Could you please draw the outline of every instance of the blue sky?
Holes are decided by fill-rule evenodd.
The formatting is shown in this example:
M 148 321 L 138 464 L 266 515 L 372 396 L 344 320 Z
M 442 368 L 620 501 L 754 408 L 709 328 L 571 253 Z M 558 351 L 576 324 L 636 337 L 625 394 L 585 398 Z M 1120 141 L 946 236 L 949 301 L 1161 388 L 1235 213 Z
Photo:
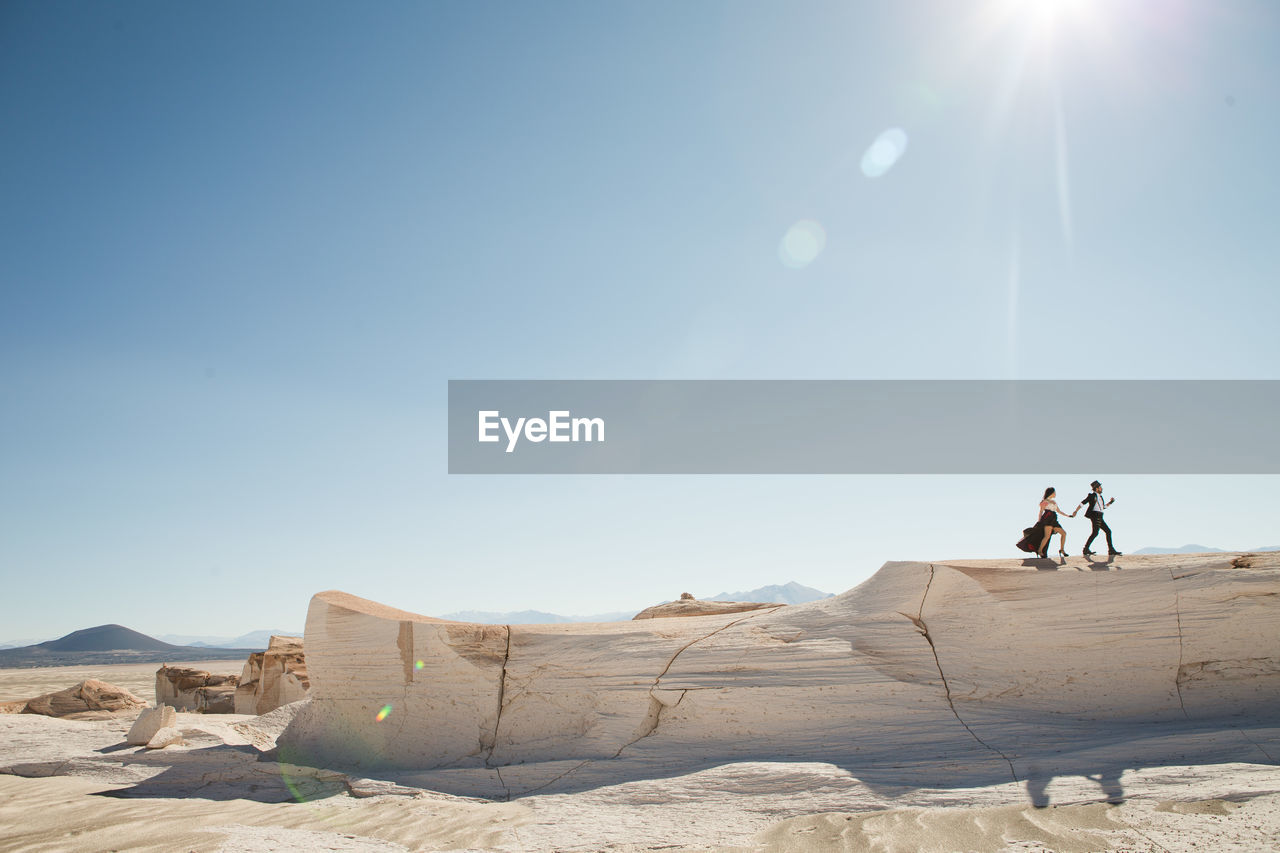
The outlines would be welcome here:
M 1277 378 L 1280 152 L 1280 8 L 1269 2 L 941 0 L 912 3 L 185 4 L 8 2 L 0 13 L 0 578 L 0 638 L 50 636 L 111 620 L 152 633 L 225 633 L 300 625 L 311 592 L 336 587 L 424 613 L 531 608 L 576 613 L 638 608 L 686 590 L 702 596 L 793 579 L 836 592 L 860 582 L 886 559 L 1005 556 L 1045 485 L 1084 492 L 1053 466 L 1053 447 L 1106 415 L 1045 407 L 1045 473 L 1026 477 L 450 478 L 445 472 L 445 392 L 449 378 Z M 1278 543 L 1276 478 L 1111 477 L 1095 471 L 1119 499 L 1113 521 L 1121 547 L 1199 543 L 1235 549 Z M 799 221 L 818 223 L 826 243 L 801 269 L 781 263 L 779 243 Z M 899 159 L 876 178 L 861 169 L 867 149 L 890 128 L 907 141 Z

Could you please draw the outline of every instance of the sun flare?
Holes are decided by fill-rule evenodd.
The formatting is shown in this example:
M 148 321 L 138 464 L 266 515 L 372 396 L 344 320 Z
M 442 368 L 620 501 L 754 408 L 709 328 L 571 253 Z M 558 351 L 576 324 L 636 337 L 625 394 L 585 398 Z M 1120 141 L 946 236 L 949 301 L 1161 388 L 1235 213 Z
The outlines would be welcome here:
M 1051 35 L 1062 26 L 1075 25 L 1090 22 L 1098 12 L 1098 0 L 1006 0 L 1009 14 L 1020 19 L 1030 29 L 1043 35 Z

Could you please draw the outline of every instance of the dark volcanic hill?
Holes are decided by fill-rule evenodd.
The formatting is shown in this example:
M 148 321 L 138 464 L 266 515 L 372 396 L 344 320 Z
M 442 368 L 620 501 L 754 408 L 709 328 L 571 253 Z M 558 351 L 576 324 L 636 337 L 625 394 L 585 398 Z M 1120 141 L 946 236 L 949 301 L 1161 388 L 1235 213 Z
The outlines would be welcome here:
M 195 662 L 203 660 L 230 659 L 246 656 L 263 648 L 216 648 L 173 645 L 117 624 L 108 624 L 73 632 L 60 638 L 35 645 L 0 650 L 0 667 L 29 667 L 131 663 Z
M 39 644 L 35 647 L 45 649 L 53 652 L 116 651 L 130 650 L 135 651 L 159 651 L 176 650 L 182 647 L 170 644 L 117 624 L 108 624 L 76 631 L 58 639 Z

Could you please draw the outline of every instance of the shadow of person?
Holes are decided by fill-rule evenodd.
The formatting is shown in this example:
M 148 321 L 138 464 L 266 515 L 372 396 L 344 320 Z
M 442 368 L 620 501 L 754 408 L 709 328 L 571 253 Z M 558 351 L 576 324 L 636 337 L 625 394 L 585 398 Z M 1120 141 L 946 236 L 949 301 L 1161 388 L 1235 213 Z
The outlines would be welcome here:
M 1051 803 L 1047 788 L 1056 775 L 1066 776 L 1071 774 L 1055 774 L 1033 765 L 1028 769 L 1025 781 L 1026 792 L 1031 803 L 1035 808 L 1047 808 Z M 1097 783 L 1101 788 L 1105 802 L 1115 805 L 1125 802 L 1124 790 L 1120 780 L 1125 768 L 1121 767 L 1103 768 L 1096 774 L 1082 774 L 1084 778 Z
M 1097 555 L 1090 554 L 1086 558 L 1088 561 L 1090 570 L 1095 571 L 1110 571 L 1113 567 L 1116 559 L 1116 555 L 1108 555 L 1103 559 Z M 1120 570 L 1121 566 L 1114 566 L 1116 570 Z
M 1035 808 L 1045 808 L 1051 803 L 1047 791 L 1047 786 L 1053 778 L 1052 774 L 1042 773 L 1038 767 L 1032 766 L 1029 771 L 1025 780 L 1025 784 L 1029 799 Z
M 1090 775 L 1085 777 L 1098 782 L 1105 797 L 1105 801 L 1110 804 L 1119 804 L 1124 802 L 1124 792 L 1119 778 L 1123 772 L 1123 768 L 1117 769 L 1112 768 L 1103 771 L 1096 775 Z

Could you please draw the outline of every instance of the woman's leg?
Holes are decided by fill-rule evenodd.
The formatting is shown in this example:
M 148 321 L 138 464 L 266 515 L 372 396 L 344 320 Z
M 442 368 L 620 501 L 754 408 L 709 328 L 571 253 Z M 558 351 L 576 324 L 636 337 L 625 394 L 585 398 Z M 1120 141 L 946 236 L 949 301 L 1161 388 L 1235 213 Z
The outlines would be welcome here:
M 1045 555 L 1055 528 L 1046 526 L 1044 534 L 1038 552 L 1041 555 Z
M 1061 528 L 1058 528 L 1057 531 L 1060 535 L 1060 552 L 1065 554 L 1066 546 L 1066 536 L 1065 529 Z

